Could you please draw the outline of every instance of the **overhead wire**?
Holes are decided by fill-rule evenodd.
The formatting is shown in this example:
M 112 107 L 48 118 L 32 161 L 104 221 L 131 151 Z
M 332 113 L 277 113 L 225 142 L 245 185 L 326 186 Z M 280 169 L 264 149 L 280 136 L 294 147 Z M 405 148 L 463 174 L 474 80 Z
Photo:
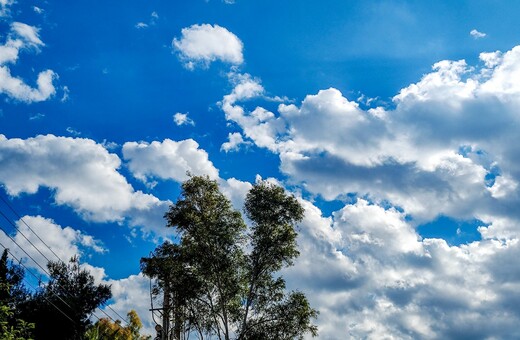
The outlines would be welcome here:
M 57 258 L 60 262 L 65 263 L 52 249 L 46 242 L 42 240 L 40 236 L 27 224 L 6 199 L 5 200 L 1 194 L 0 199 L 27 227 Z M 0 210 L 0 214 L 42 255 L 49 263 L 50 261 L 20 230 L 18 226 L 13 222 Z M 50 276 L 48 272 L 32 257 L 14 240 L 4 228 L 0 224 L 0 229 L 29 257 L 46 275 Z M 104 305 L 122 320 L 120 321 L 127 323 L 124 317 L 123 317 L 117 312 L 108 305 Z M 99 309 L 101 312 L 114 322 L 117 322 L 111 316 L 102 309 Z M 93 313 L 92 314 L 99 320 L 99 317 Z M 62 300 L 65 304 L 67 303 Z M 70 306 L 67 307 L 71 308 Z
M 17 218 L 38 238 L 52 253 L 58 260 L 62 261 L 60 258 L 44 240 L 40 238 L 40 237 L 25 221 L 16 211 L 8 201 L 0 193 L 0 200 L 2 200 L 6 206 L 10 209 L 12 213 L 14 213 Z M 3 212 L 2 215 L 4 215 Z
M 28 267 L 24 265 L 22 261 L 15 256 L 11 251 L 0 242 L 0 246 L 4 248 L 13 259 L 17 261 L 19 265 L 23 267 L 25 271 L 29 273 L 33 276 L 39 281 L 39 277 L 31 271 Z M 41 296 L 53 307 L 57 310 L 70 321 L 77 326 L 77 322 L 72 319 L 68 314 L 61 309 L 44 295 Z M 38 289 L 35 287 L 24 277 L 23 280 L 25 283 L 27 285 L 35 291 Z M 119 327 L 114 334 L 108 334 L 108 330 L 104 330 L 110 337 L 114 337 L 120 331 Z M 50 291 L 53 295 L 63 302 L 64 302 L 54 291 Z M 93 315 L 99 320 L 101 319 L 93 313 Z
M 15 256 L 7 247 L 0 242 L 0 246 L 2 246 L 11 256 L 14 259 L 24 268 L 25 272 L 28 272 L 38 280 L 41 279 L 25 266 L 22 261 Z M 76 324 L 76 322 L 70 317 L 69 317 L 67 313 L 62 310 L 53 303 L 45 296 L 43 296 L 46 301 L 48 302 L 63 315 L 69 320 L 73 323 Z M 52 294 L 56 296 L 59 300 L 63 302 L 70 308 L 72 308 L 71 307 L 52 291 L 51 292 Z M 34 287 L 24 278 L 24 281 L 29 284 L 34 291 L 36 291 L 36 288 Z

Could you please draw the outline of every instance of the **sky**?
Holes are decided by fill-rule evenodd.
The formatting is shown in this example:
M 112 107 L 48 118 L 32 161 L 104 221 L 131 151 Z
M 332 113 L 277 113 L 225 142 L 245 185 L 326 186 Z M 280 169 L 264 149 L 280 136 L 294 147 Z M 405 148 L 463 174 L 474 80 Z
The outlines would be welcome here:
M 54 256 L 43 241 L 63 260 L 77 254 L 98 281 L 111 284 L 113 296 L 105 312 L 123 315 L 135 308 L 150 333 L 153 325 L 149 311 L 149 280 L 140 273 L 139 261 L 165 239 L 175 239 L 174 230 L 165 227 L 164 214 L 177 197 L 188 172 L 212 177 L 239 211 L 249 188 L 259 179 L 274 181 L 296 196 L 305 208 L 305 218 L 299 226 L 298 244 L 301 254 L 294 266 L 283 271 L 289 289 L 302 290 L 318 312 L 319 339 L 492 339 L 520 337 L 520 268 L 517 260 L 520 255 L 520 144 L 520 27 L 517 23 L 520 3 L 496 0 L 449 1 L 275 1 L 271 0 L 109 1 L 0 0 L 0 190 L 2 214 L 0 240 L 37 275 L 43 275 L 42 266 Z M 6 233 L 28 252 L 23 252 Z

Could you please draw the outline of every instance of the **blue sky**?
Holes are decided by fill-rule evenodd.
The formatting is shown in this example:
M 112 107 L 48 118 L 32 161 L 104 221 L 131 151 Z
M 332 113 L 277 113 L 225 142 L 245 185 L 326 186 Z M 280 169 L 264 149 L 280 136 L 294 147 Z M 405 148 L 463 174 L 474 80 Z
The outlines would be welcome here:
M 277 182 L 299 197 L 307 212 L 298 238 L 302 255 L 294 267 L 284 272 L 290 288 L 304 290 L 319 313 L 320 339 L 363 338 L 478 338 L 518 336 L 519 308 L 515 305 L 520 277 L 515 260 L 519 254 L 520 150 L 517 145 L 520 105 L 520 26 L 516 25 L 520 4 L 509 1 L 327 1 L 222 1 L 218 0 L 106 2 L 0 0 L 0 189 L 23 219 L 10 215 L 23 232 L 26 222 L 65 259 L 77 253 L 98 279 L 112 284 L 114 296 L 111 307 L 122 314 L 136 308 L 150 330 L 151 324 L 148 312 L 148 281 L 139 273 L 139 260 L 173 233 L 164 227 L 163 214 L 179 194 L 179 186 L 188 171 L 213 177 L 238 210 L 248 189 L 259 177 Z M 1 231 L 0 240 L 21 257 L 26 257 Z M 1 225 L 23 244 L 18 232 L 4 220 Z M 38 272 L 37 266 L 27 259 L 27 266 Z

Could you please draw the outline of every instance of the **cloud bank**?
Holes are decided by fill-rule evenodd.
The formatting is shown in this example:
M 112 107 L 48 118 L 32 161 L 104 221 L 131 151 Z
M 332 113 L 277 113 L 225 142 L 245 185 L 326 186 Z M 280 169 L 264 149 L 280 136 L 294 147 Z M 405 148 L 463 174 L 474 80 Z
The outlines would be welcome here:
M 520 106 L 520 46 L 509 51 L 481 53 L 479 65 L 470 66 L 463 60 L 437 62 L 421 80 L 402 89 L 393 99 L 393 106 L 362 109 L 356 101 L 348 100 L 338 89 L 330 88 L 306 96 L 299 104 L 280 104 L 275 112 L 260 106 L 248 108 L 249 99 L 261 100 L 266 94 L 259 80 L 247 74 L 230 76 L 233 89 L 220 103 L 227 120 L 241 130 L 240 138 L 279 155 L 280 169 L 287 177 L 287 184 L 294 185 L 305 193 L 327 200 L 344 200 L 344 207 L 326 217 L 310 201 L 302 200 L 307 215 L 300 229 L 299 243 L 302 254 L 295 267 L 286 271 L 291 288 L 304 290 L 319 311 L 320 337 L 328 339 L 345 338 L 395 339 L 473 338 L 477 339 L 519 337 L 515 325 L 520 319 L 520 312 L 511 292 L 520 282 L 515 263 L 519 248 L 520 225 L 518 185 L 520 181 L 519 148 L 517 144 Z M 424 238 L 417 231 L 417 225 L 434 220 L 440 215 L 460 220 L 481 220 L 478 232 L 482 239 L 467 244 L 451 245 L 442 239 Z M 231 148 L 231 139 L 222 145 Z

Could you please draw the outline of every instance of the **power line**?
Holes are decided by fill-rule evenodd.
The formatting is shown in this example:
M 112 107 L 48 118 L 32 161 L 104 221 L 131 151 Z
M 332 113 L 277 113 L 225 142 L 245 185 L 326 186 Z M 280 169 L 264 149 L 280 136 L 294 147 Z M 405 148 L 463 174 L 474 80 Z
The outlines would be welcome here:
M 30 227 L 16 211 L 8 201 L 0 194 L 0 198 L 6 205 L 18 218 L 25 225 L 26 225 L 29 230 L 46 246 L 54 255 L 57 259 L 61 261 L 60 257 L 53 251 L 51 247 L 47 245 L 43 239 L 41 239 L 39 235 Z M 1 214 L 5 217 L 4 213 Z M 47 258 L 46 259 L 49 261 Z
M 0 242 L 0 246 L 7 250 L 8 253 L 24 268 L 26 272 L 28 272 L 38 280 L 39 280 L 39 277 L 31 271 L 23 264 L 21 260 L 16 257 L 11 251 Z M 48 300 L 46 296 L 43 296 L 46 301 L 48 302 L 69 320 L 73 323 L 76 324 L 76 322 L 71 318 L 63 311 L 49 300 Z M 57 295 L 52 291 L 50 292 L 54 295 L 64 303 L 70 308 L 72 309 L 70 306 Z M 36 288 L 34 287 L 24 278 L 24 281 L 29 284 L 34 291 L 36 291 Z
M 56 257 L 61 262 L 65 263 L 52 249 L 23 219 L 20 214 L 18 214 L 12 205 L 0 194 L 0 198 L 4 203 L 27 227 L 31 231 Z M 14 222 L 11 221 L 4 213 L 0 211 L 0 214 L 19 232 L 49 263 L 50 261 L 19 229 Z M 105 306 L 121 319 L 121 321 L 126 323 L 125 318 L 123 317 L 111 307 L 107 303 Z M 28 254 L 22 247 L 17 244 L 46 274 L 47 272 L 33 259 Z M 100 311 L 104 314 L 111 320 L 115 323 L 115 320 L 103 310 L 101 308 Z M 15 242 L 8 234 L 2 227 L 2 229 L 6 234 L 10 238 Z
M 28 241 L 31 246 L 37 250 L 39 254 L 43 256 L 47 261 L 47 262 L 51 262 L 50 261 L 39 249 L 39 248 L 34 245 L 31 240 L 26 237 L 24 233 L 20 230 L 16 224 L 17 223 L 12 222 L 0 209 L 0 215 L 4 217 L 8 222 L 10 224 L 16 229 L 18 233 L 22 235 L 25 239 L 27 241 Z
M 39 280 L 38 276 L 31 271 L 24 265 L 22 261 L 15 256 L 11 251 L 0 242 L 0 246 L 4 248 L 12 258 L 18 262 L 20 266 L 24 268 L 26 272 L 28 272 L 38 280 Z M 44 295 L 41 296 L 53 307 L 57 310 L 70 321 L 77 326 L 77 322 L 67 315 L 67 313 L 62 310 Z M 37 290 L 24 276 L 23 280 L 25 283 L 27 285 L 35 291 Z M 64 302 L 55 292 L 51 290 L 51 294 L 55 296 L 63 302 Z M 106 334 L 110 336 L 114 336 L 120 331 L 119 327 L 114 334 Z M 91 314 L 99 320 L 101 319 L 93 313 Z M 70 308 L 72 307 L 66 305 Z M 108 332 L 108 330 L 105 331 Z

